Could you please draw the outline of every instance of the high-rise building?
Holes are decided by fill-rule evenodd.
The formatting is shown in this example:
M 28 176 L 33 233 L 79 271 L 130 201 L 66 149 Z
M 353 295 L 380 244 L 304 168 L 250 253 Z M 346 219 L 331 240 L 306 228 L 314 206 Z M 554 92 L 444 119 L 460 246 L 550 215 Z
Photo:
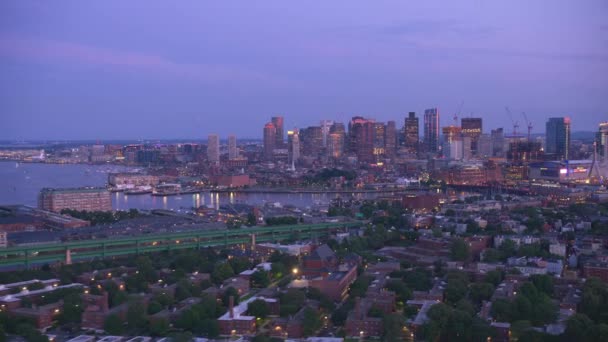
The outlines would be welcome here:
M 376 133 L 375 128 L 376 126 L 374 120 L 367 119 L 357 116 L 352 118 L 349 124 L 349 149 L 357 155 L 359 162 L 367 163 L 371 163 L 375 162 L 374 153 L 374 144 Z
M 340 158 L 345 150 L 345 142 L 346 132 L 345 127 L 343 123 L 335 123 L 330 127 L 330 139 L 328 143 L 329 155 L 335 158 Z M 329 146 L 330 142 L 332 146 Z
M 479 138 L 482 133 L 482 118 L 461 118 L 461 124 L 462 134 L 471 138 L 471 144 L 470 148 L 473 154 L 476 154 L 478 142 Z
M 373 152 L 376 162 L 380 161 L 385 155 L 385 130 L 386 126 L 382 123 L 376 122 L 374 125 L 374 145 Z
M 312 126 L 305 128 L 300 131 L 301 151 L 302 155 L 317 158 L 320 154 L 322 150 L 322 138 L 323 140 L 322 130 L 320 126 Z
M 497 157 L 504 157 L 505 155 L 505 143 L 504 132 L 503 128 L 498 128 L 491 131 L 492 154 L 492 156 Z
M 443 144 L 442 150 L 445 158 L 458 160 L 462 159 L 462 143 L 461 128 L 457 126 L 451 125 L 442 128 L 443 138 Z
M 271 121 L 275 128 L 275 143 L 274 147 L 277 148 L 283 148 L 284 144 L 284 118 L 281 116 L 275 116 L 277 117 L 272 117 Z
M 83 211 L 112 211 L 112 205 L 110 192 L 105 188 L 78 188 L 60 189 L 44 188 L 39 192 L 38 203 L 39 209 L 55 212 L 59 212 L 64 209 L 69 209 Z
M 413 154 L 418 153 L 419 137 L 419 119 L 415 116 L 415 112 L 409 112 L 408 117 L 405 118 L 404 131 L 403 145 L 409 153 Z
M 233 160 L 238 159 L 239 155 L 238 154 L 237 144 L 236 137 L 235 135 L 230 135 L 228 138 L 228 148 L 229 160 Z
M 263 144 L 264 160 L 272 160 L 275 147 L 277 139 L 276 128 L 275 126 L 271 121 L 264 126 L 263 133 Z
M 220 159 L 219 140 L 219 136 L 215 134 L 212 134 L 208 136 L 207 148 L 207 155 L 208 161 L 212 164 L 219 164 Z
M 288 138 L 288 160 L 289 164 L 296 164 L 300 157 L 300 134 L 298 129 L 294 127 L 294 129 L 287 132 Z
M 397 132 L 396 125 L 395 121 L 388 121 L 385 128 L 385 135 L 384 139 L 385 143 L 385 153 L 387 157 L 392 158 L 396 154 L 397 138 Z
M 603 157 L 604 161 L 608 161 L 608 122 L 603 122 L 599 124 L 599 128 L 597 146 L 599 154 Z
M 569 159 L 570 141 L 570 132 L 571 122 L 569 117 L 559 117 L 555 118 L 550 118 L 546 124 L 546 154 L 553 158 L 558 159 L 567 160 Z
M 327 145 L 327 139 L 330 132 L 330 129 L 334 122 L 331 120 L 321 120 L 320 124 L 321 130 L 322 128 L 323 140 L 323 147 L 326 147 Z
M 490 135 L 486 134 L 482 134 L 479 138 L 478 140 L 477 151 L 477 155 L 480 157 L 485 158 L 492 157 L 494 153 L 493 148 L 492 139 Z
M 424 141 L 427 152 L 435 153 L 438 151 L 439 137 L 439 113 L 437 108 L 433 108 L 425 110 L 424 121 Z
M 344 136 L 338 133 L 330 133 L 328 137 L 328 145 L 327 147 L 329 156 L 335 158 L 341 158 L 343 150 L 344 138 Z

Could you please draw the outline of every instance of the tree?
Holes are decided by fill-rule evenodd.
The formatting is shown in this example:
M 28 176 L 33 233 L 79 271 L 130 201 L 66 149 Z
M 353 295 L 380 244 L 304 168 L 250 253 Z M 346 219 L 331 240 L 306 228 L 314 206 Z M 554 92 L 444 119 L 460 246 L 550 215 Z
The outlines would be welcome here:
M 506 240 L 502 242 L 499 248 L 499 250 L 502 254 L 503 258 L 506 259 L 510 257 L 515 256 L 517 252 L 517 245 L 514 241 L 510 239 L 506 239 Z
M 470 296 L 473 301 L 478 304 L 485 300 L 489 300 L 492 296 L 494 291 L 494 285 L 489 283 L 485 282 L 483 283 L 475 283 L 471 285 L 470 292 Z
M 136 330 L 142 329 L 146 327 L 146 322 L 147 324 L 145 313 L 145 308 L 143 303 L 139 301 L 134 301 L 129 304 L 127 312 L 127 325 L 129 329 Z
M 595 326 L 594 323 L 587 315 L 578 313 L 569 317 L 566 323 L 566 327 L 565 336 L 570 339 L 575 340 L 588 341 L 592 340 L 593 335 Z
M 151 335 L 159 337 L 166 336 L 170 329 L 170 325 L 168 321 L 164 318 L 160 318 L 149 322 L 150 330 Z
M 309 307 L 304 309 L 303 316 L 303 335 L 306 337 L 313 335 L 321 328 L 322 322 L 320 318 L 318 313 L 313 309 Z
M 110 314 L 105 320 L 104 325 L 104 329 L 108 334 L 113 335 L 122 335 L 124 332 L 124 327 L 122 319 L 117 315 L 115 314 Z
M 254 272 L 251 277 L 251 283 L 253 287 L 260 288 L 266 288 L 270 283 L 270 276 L 268 272 L 264 270 L 259 270 L 255 272 Z
M 151 300 L 148 305 L 147 312 L 149 315 L 153 315 L 163 310 L 163 305 L 161 305 L 158 301 L 154 300 Z
M 403 329 L 405 326 L 405 319 L 402 315 L 395 313 L 387 315 L 383 318 L 384 333 L 383 334 L 383 341 L 388 341 L 390 342 L 395 341 L 403 341 Z
M 220 263 L 216 264 L 215 268 L 211 275 L 212 279 L 216 284 L 220 284 L 225 280 L 231 277 L 235 274 L 233 269 L 229 263 L 223 262 L 224 263 Z
M 247 311 L 249 315 L 254 316 L 258 318 L 266 318 L 267 316 L 270 312 L 270 310 L 266 301 L 259 299 L 258 299 L 248 303 L 248 307 Z
M 454 239 L 451 246 L 451 256 L 453 260 L 460 261 L 466 261 L 469 259 L 470 255 L 470 249 L 468 244 L 462 239 L 458 238 L 459 239 Z
M 499 285 L 502 281 L 503 279 L 503 275 L 501 271 L 497 270 L 493 270 L 486 273 L 484 280 L 485 282 L 490 283 L 495 287 Z

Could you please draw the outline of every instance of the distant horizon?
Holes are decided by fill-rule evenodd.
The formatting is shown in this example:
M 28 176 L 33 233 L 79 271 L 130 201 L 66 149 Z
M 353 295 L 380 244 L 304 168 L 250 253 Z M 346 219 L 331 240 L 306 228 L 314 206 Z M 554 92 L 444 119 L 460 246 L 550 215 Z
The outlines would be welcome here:
M 571 116 L 573 130 L 596 130 L 599 120 L 608 120 L 608 4 L 605 0 L 573 1 L 568 0 L 488 2 L 479 0 L 410 2 L 389 0 L 365 1 L 360 0 L 310 1 L 299 3 L 272 0 L 256 3 L 207 2 L 184 0 L 176 4 L 153 0 L 107 0 L 102 2 L 58 1 L 1 1 L 0 6 L 0 111 L 3 138 L 19 140 L 44 138 L 51 140 L 90 138 L 203 137 L 211 134 L 261 137 L 264 124 L 273 116 L 283 115 L 285 129 L 315 125 L 323 119 L 345 122 L 357 114 L 383 122 L 394 120 L 400 128 L 409 111 L 416 111 L 422 125 L 424 109 L 438 107 L 442 126 L 450 125 L 453 115 L 483 118 L 485 129 L 503 127 L 507 133 L 515 120 L 525 132 L 524 112 L 536 131 L 542 132 L 548 117 Z M 511 120 L 504 107 L 511 108 Z

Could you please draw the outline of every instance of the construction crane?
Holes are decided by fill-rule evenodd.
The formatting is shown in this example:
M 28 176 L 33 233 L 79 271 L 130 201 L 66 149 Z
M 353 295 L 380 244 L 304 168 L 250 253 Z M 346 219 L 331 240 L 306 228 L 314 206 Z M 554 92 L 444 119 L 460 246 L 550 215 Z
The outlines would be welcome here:
M 453 117 L 454 122 L 454 126 L 458 126 L 458 118 L 460 115 L 464 102 L 465 101 L 461 101 L 457 111 L 456 112 Z
M 522 111 L 522 114 L 526 123 L 527 127 L 527 139 L 529 142 L 531 137 L 531 133 L 532 127 L 533 129 L 532 123 L 530 123 L 525 112 Z
M 513 136 L 516 137 L 517 135 L 517 130 L 519 126 L 518 122 L 514 120 L 513 116 L 508 106 L 506 106 L 505 109 L 507 112 L 512 122 L 513 126 Z

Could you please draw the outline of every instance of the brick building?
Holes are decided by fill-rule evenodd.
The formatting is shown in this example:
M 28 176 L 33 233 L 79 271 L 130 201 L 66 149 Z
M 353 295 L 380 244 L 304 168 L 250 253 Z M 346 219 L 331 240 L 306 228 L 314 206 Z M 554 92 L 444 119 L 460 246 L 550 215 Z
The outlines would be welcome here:
M 110 192 L 104 188 L 70 188 L 58 189 L 44 188 L 39 192 L 38 203 L 38 208 L 54 212 L 59 212 L 64 209 L 68 209 L 84 211 L 112 211 L 112 206 Z

